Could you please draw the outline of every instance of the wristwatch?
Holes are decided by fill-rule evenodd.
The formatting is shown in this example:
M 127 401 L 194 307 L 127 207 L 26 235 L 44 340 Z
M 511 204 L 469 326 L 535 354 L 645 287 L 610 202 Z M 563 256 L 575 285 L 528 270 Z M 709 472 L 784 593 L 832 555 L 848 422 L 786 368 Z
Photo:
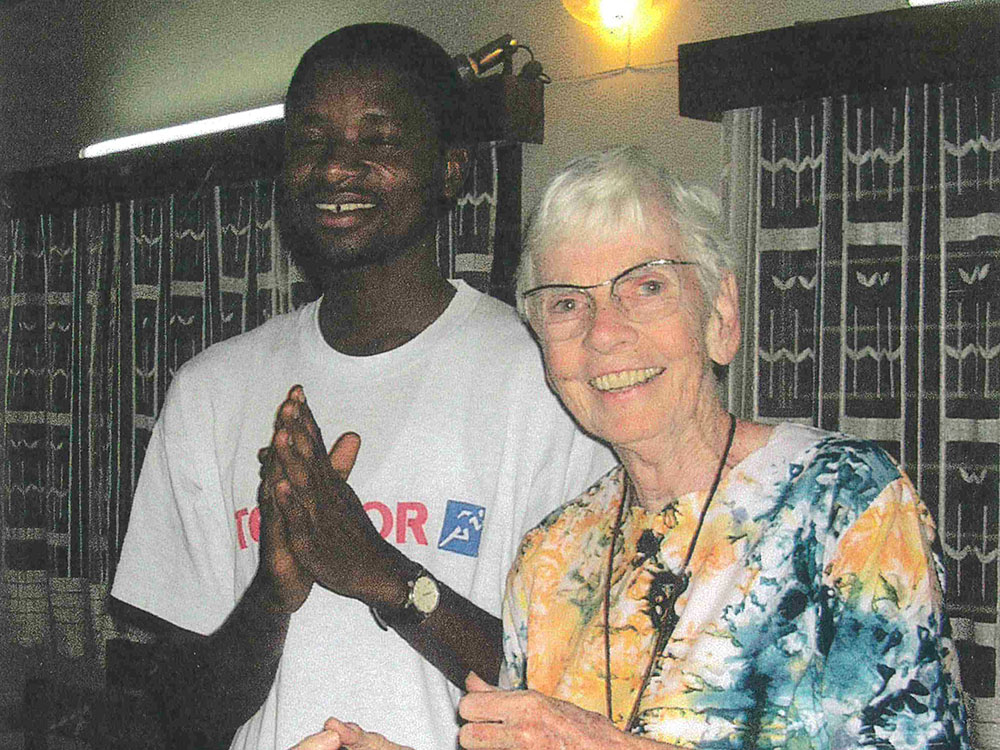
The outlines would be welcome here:
M 422 568 L 415 578 L 407 582 L 409 591 L 406 604 L 404 606 L 404 611 L 412 611 L 422 621 L 432 614 L 436 609 L 440 600 L 440 590 L 437 580 L 428 572 Z
M 387 614 L 379 611 L 375 606 L 370 608 L 375 621 L 383 630 L 387 630 L 389 625 L 416 625 L 422 622 L 435 611 L 440 601 L 440 588 L 436 579 L 425 569 L 421 567 L 411 579 L 407 581 L 408 594 L 402 606 Z

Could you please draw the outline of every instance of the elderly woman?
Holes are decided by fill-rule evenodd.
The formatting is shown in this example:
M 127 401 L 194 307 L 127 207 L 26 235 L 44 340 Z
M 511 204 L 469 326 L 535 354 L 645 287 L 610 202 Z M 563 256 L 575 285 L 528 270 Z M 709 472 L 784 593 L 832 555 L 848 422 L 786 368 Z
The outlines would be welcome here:
M 508 583 L 504 621 L 507 687 L 531 689 L 529 693 L 472 692 L 462 701 L 464 747 L 620 747 L 660 742 L 699 748 L 963 747 L 968 745 L 954 649 L 943 612 L 939 562 L 933 554 L 934 525 L 909 480 L 890 458 L 870 442 L 792 424 L 770 426 L 737 420 L 721 404 L 712 364 L 729 364 L 741 339 L 732 255 L 711 197 L 677 185 L 637 149 L 621 148 L 577 159 L 550 183 L 530 226 L 519 275 L 519 304 L 541 344 L 548 381 L 583 428 L 611 444 L 622 464 L 583 496 L 559 509 L 526 537 Z
M 519 273 L 519 305 L 542 347 L 548 382 L 583 428 L 612 445 L 622 463 L 585 494 L 562 507 L 526 536 L 508 582 L 504 618 L 506 659 L 500 692 L 472 676 L 460 707 L 464 748 L 649 748 L 667 745 L 703 748 L 969 748 L 954 648 L 942 606 L 941 566 L 933 551 L 934 525 L 906 475 L 873 443 L 796 424 L 764 425 L 735 419 L 721 403 L 712 364 L 729 364 L 740 342 L 738 296 L 731 255 L 711 197 L 676 184 L 637 149 L 619 148 L 575 160 L 550 183 L 532 220 Z

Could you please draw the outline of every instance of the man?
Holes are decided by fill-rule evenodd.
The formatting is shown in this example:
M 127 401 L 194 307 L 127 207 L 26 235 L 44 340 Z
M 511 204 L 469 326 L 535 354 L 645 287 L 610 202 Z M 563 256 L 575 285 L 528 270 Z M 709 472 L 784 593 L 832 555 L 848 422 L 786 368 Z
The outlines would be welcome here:
M 431 40 L 404 26 L 369 24 L 344 28 L 317 42 L 301 60 L 287 91 L 285 156 L 280 201 L 282 235 L 296 259 L 324 292 L 320 301 L 209 349 L 178 372 L 151 438 L 112 595 L 158 618 L 176 645 L 165 662 L 164 699 L 179 731 L 173 744 L 204 747 L 232 737 L 233 748 L 287 748 L 335 714 L 424 750 L 455 745 L 457 688 L 470 671 L 495 680 L 500 658 L 499 607 L 505 574 L 522 533 L 611 465 L 610 453 L 578 432 L 544 384 L 538 352 L 511 309 L 461 283 L 449 283 L 438 271 L 434 241 L 436 220 L 458 194 L 468 156 L 451 131 L 461 118 L 461 87 L 447 54 Z M 324 436 L 342 435 L 326 455 Z

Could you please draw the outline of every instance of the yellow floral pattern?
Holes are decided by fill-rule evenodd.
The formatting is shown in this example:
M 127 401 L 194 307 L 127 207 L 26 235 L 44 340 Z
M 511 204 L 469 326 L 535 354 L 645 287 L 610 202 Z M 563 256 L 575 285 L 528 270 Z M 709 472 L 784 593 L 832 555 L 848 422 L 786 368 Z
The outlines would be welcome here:
M 677 625 L 656 663 L 639 705 L 636 732 L 653 739 L 706 750 L 717 748 L 969 748 L 965 711 L 959 688 L 956 656 L 942 604 L 940 561 L 933 549 L 934 523 L 902 470 L 873 443 L 789 424 L 779 426 L 767 446 L 746 458 L 727 475 L 711 505 L 690 561 L 690 583 L 676 603 Z M 620 466 L 579 498 L 556 511 L 526 537 L 509 578 L 504 612 L 505 664 L 501 681 L 509 687 L 532 689 L 607 714 L 603 600 L 612 530 L 623 497 L 624 475 Z M 707 496 L 694 492 L 655 515 L 635 506 L 626 508 L 611 579 L 610 650 L 611 719 L 621 728 L 626 724 L 654 646 L 666 586 L 677 579 Z

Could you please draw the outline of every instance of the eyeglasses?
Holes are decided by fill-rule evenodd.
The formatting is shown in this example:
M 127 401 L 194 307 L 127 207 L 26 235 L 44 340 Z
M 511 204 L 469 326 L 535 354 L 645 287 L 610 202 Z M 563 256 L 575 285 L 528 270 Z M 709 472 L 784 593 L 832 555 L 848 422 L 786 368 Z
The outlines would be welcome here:
M 528 319 L 538 335 L 547 341 L 560 341 L 574 338 L 586 332 L 596 313 L 596 302 L 591 290 L 606 286 L 610 286 L 610 297 L 624 315 L 633 322 L 647 322 L 663 315 L 675 308 L 680 294 L 679 266 L 699 265 L 695 262 L 672 259 L 657 259 L 631 267 L 612 278 L 597 284 L 586 286 L 566 284 L 547 284 L 532 288 L 522 294 Z

